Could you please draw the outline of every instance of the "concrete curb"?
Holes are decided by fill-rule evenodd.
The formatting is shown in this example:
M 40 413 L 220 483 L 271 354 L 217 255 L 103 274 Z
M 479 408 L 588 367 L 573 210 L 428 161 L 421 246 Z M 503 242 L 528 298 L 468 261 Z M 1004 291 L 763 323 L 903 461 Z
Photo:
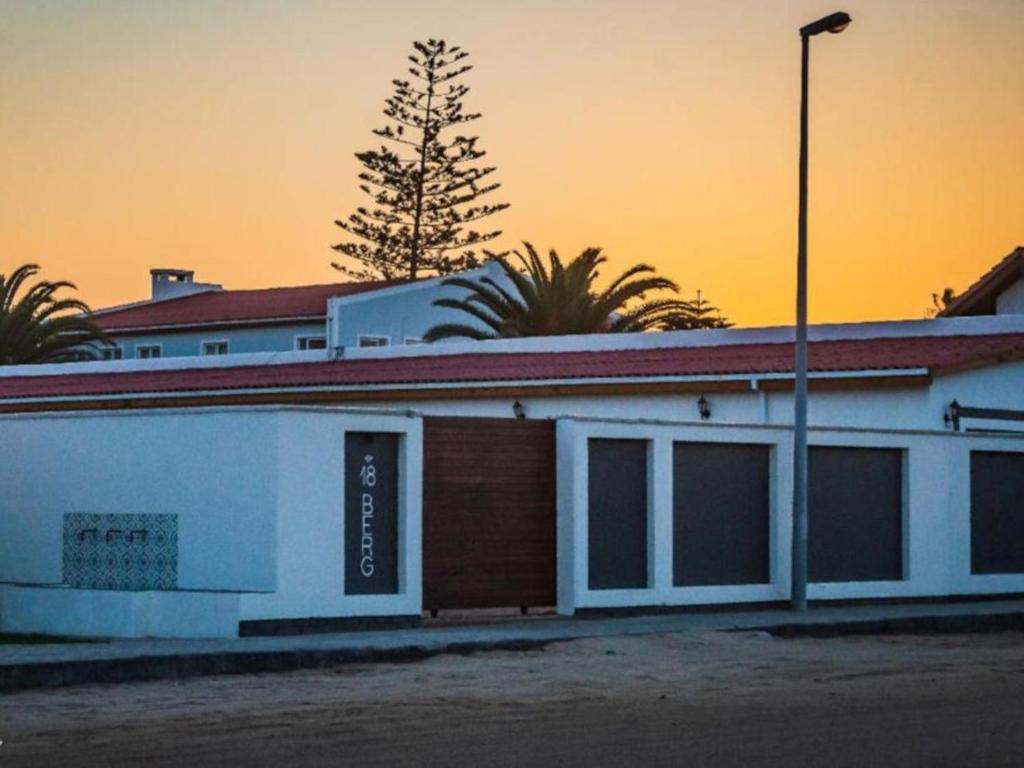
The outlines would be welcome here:
M 142 656 L 135 657 L 17 664 L 0 666 L 0 692 L 46 687 L 59 687 L 92 683 L 102 684 L 164 679 L 179 679 L 202 676 L 251 674 L 292 671 L 359 663 L 397 663 L 418 661 L 441 654 L 465 655 L 486 651 L 521 651 L 538 650 L 554 642 L 565 641 L 557 639 L 510 639 L 504 640 L 472 642 L 459 641 L 435 646 L 413 645 L 389 648 L 352 648 L 269 651 L 250 651 Z
M 364 663 L 409 663 L 444 654 L 468 654 L 491 651 L 529 651 L 542 649 L 550 644 L 597 637 L 674 633 L 692 631 L 765 632 L 777 638 L 824 638 L 855 635 L 900 634 L 977 633 L 1024 630 L 1024 608 L 1016 607 L 958 613 L 944 612 L 853 618 L 787 620 L 780 616 L 778 621 L 763 622 L 747 613 L 739 622 L 719 613 L 720 621 L 710 619 L 686 625 L 647 623 L 638 626 L 627 619 L 610 631 L 589 632 L 594 620 L 583 621 L 575 631 L 560 630 L 527 637 L 496 636 L 478 640 L 456 639 L 399 644 L 363 645 L 354 644 L 335 647 L 232 649 L 57 660 L 25 661 L 0 664 L 0 692 L 88 684 L 102 684 L 221 675 L 272 673 Z
M 940 615 L 864 620 L 775 624 L 756 628 L 778 638 L 797 638 L 801 637 L 824 638 L 856 635 L 917 634 L 980 633 L 1007 631 L 1024 631 L 1024 612 L 990 613 L 959 615 Z

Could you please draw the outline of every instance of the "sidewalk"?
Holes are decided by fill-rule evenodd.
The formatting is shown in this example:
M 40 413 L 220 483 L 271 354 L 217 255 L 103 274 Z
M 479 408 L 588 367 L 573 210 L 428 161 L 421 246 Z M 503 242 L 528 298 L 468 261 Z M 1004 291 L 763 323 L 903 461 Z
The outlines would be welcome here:
M 814 607 L 801 614 L 779 609 L 726 612 L 695 612 L 625 617 L 540 617 L 504 623 L 473 626 L 444 626 L 331 634 L 199 640 L 116 640 L 101 642 L 30 645 L 0 645 L 0 691 L 39 687 L 187 677 L 203 675 L 275 672 L 352 663 L 419 660 L 439 653 L 467 653 L 491 650 L 535 650 L 551 643 L 591 637 L 699 631 L 763 630 L 782 637 L 905 632 L 937 632 L 1024 629 L 1024 599 L 986 602 L 892 604 L 860 606 Z

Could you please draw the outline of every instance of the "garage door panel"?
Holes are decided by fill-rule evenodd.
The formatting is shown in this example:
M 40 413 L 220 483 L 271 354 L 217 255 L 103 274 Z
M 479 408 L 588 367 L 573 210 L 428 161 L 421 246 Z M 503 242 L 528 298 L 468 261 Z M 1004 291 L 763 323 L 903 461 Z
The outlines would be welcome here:
M 903 452 L 898 449 L 887 449 L 815 446 L 809 450 L 808 477 L 808 555 L 809 581 L 816 582 L 890 581 L 903 579 Z
M 770 508 L 769 446 L 759 445 L 679 442 L 675 444 L 673 454 L 673 571 L 675 586 L 731 585 L 765 583 L 770 580 L 769 550 Z
M 588 445 L 588 584 L 590 589 L 645 588 L 648 584 L 648 558 L 647 441 L 619 439 L 589 439 Z
M 974 451 L 970 455 L 971 506 L 971 573 L 978 574 L 1024 573 L 1024 453 Z

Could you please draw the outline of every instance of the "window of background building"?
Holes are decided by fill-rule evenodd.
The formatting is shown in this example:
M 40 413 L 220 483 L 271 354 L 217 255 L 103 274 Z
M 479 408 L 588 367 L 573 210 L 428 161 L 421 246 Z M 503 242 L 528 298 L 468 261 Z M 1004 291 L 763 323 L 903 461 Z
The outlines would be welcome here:
M 295 348 L 298 350 L 308 350 L 327 349 L 326 336 L 298 336 L 295 340 Z
M 229 350 L 229 345 L 227 341 L 220 340 L 218 341 L 207 341 L 202 343 L 201 348 L 202 355 L 227 355 Z

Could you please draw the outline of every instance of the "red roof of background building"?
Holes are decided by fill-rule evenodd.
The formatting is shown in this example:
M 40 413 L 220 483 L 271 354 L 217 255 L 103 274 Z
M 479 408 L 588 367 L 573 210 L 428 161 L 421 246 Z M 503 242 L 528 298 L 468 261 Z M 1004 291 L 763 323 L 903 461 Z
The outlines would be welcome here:
M 30 376 L 0 379 L 0 399 L 61 397 L 252 389 L 331 387 L 372 388 L 384 385 L 426 386 L 460 384 L 469 386 L 517 381 L 571 380 L 585 384 L 587 379 L 784 374 L 793 372 L 793 345 L 789 343 L 757 343 L 699 347 L 670 347 L 638 350 L 446 354 L 425 356 L 378 357 L 325 362 L 103 373 Z M 936 336 L 822 341 L 810 343 L 809 366 L 812 372 L 845 372 L 926 369 L 931 373 L 1024 358 L 1024 332 L 989 335 Z
M 407 282 L 403 280 L 356 282 L 249 290 L 227 290 L 207 291 L 182 297 L 126 307 L 122 309 L 102 310 L 93 317 L 99 328 L 114 332 L 122 330 L 184 325 L 192 326 L 264 320 L 315 317 L 326 317 L 328 299 L 340 296 L 348 296 L 380 289 Z

